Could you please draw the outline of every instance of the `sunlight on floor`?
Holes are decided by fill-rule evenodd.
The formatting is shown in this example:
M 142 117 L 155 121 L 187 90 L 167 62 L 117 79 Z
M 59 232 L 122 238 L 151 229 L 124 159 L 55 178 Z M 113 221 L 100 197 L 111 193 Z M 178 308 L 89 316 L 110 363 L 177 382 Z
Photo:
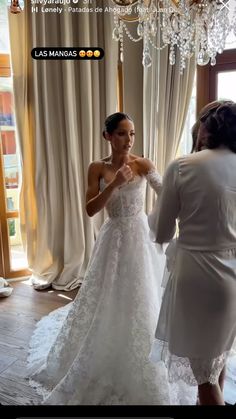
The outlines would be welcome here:
M 66 299 L 71 300 L 72 302 L 73 299 L 69 297 L 62 294 L 58 294 L 58 296 L 63 298 Z

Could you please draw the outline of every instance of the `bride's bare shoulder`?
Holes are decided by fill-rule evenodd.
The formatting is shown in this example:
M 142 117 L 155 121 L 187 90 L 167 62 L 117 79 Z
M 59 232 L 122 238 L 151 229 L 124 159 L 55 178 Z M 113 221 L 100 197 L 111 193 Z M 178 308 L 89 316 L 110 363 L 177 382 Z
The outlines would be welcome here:
M 103 158 L 102 159 L 91 162 L 88 168 L 88 172 L 89 176 L 95 177 L 98 178 L 103 177 L 105 172 L 106 172 L 110 165 L 111 156 L 107 156 Z
M 90 177 L 94 177 L 98 178 L 101 177 L 103 170 L 105 162 L 101 160 L 99 160 L 91 162 L 88 168 L 88 176 Z
M 149 172 L 152 171 L 156 171 L 156 168 L 154 164 L 150 159 L 142 157 L 139 157 L 136 161 L 137 166 L 140 173 L 140 174 L 145 175 Z

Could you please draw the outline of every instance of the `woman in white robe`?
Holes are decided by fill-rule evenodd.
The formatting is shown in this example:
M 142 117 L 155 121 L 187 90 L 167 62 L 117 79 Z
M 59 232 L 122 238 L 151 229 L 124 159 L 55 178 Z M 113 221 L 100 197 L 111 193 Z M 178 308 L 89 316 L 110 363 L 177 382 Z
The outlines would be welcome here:
M 224 401 L 222 393 L 226 361 L 235 341 L 236 331 L 236 167 L 236 104 L 227 104 L 208 112 L 201 120 L 197 150 L 205 149 L 197 153 L 182 157 L 171 163 L 164 177 L 162 193 L 157 208 L 149 217 L 149 223 L 158 243 L 168 242 L 174 237 L 177 218 L 179 232 L 175 249 L 174 265 L 171 269 L 171 274 L 165 290 L 156 332 L 156 342 L 152 352 L 161 351 L 161 357 L 168 363 L 169 380 L 173 382 L 181 379 L 190 385 L 198 385 L 200 404 L 208 404 L 223 405 Z

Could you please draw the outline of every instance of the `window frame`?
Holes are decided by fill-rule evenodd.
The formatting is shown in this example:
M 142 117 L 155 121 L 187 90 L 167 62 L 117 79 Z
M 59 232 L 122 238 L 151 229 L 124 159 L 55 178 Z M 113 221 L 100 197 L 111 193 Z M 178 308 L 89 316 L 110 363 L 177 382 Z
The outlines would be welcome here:
M 217 100 L 217 76 L 219 72 L 229 71 L 232 70 L 236 70 L 236 48 L 234 49 L 225 50 L 222 54 L 218 54 L 216 60 L 216 66 L 211 66 L 210 64 L 202 67 L 198 65 L 197 68 L 197 116 L 200 111 L 207 103 Z
M 14 270 L 11 268 L 10 243 L 8 231 L 8 219 L 15 219 L 19 218 L 19 210 L 8 210 L 6 205 L 7 201 L 5 182 L 4 169 L 3 158 L 2 141 L 0 141 L 0 276 L 8 279 L 13 278 L 28 276 L 32 273 L 26 268 L 24 269 Z M 11 72 L 10 55 L 5 53 L 0 55 L 0 77 L 11 77 Z

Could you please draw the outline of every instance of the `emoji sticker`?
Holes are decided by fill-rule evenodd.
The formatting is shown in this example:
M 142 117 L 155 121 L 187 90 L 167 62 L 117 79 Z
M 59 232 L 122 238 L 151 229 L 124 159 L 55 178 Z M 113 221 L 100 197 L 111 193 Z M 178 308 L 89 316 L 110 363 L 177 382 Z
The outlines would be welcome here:
M 94 53 L 94 55 L 97 59 L 101 54 L 99 50 L 95 50 Z
M 91 58 L 93 55 L 93 51 L 92 50 L 88 50 L 86 53 L 87 57 Z

